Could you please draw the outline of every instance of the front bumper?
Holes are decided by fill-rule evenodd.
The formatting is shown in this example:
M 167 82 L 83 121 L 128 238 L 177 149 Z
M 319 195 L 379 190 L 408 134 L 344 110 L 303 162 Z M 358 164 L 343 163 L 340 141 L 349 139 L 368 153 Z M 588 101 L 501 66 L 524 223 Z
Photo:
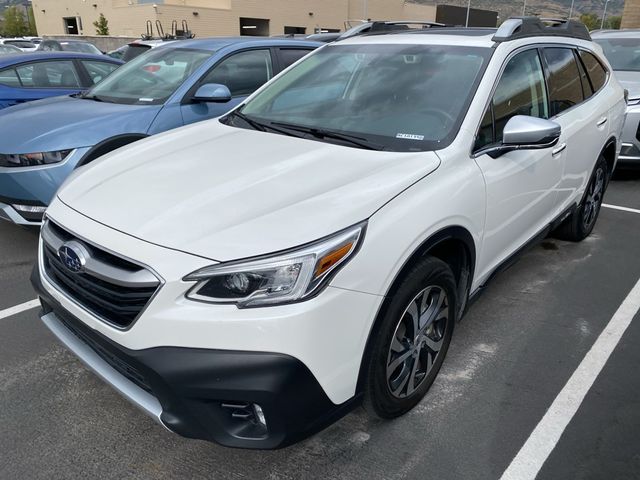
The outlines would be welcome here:
M 116 343 L 89 327 L 66 310 L 43 287 L 38 267 L 32 273 L 32 282 L 42 301 L 42 319 L 46 326 L 71 350 L 103 379 L 129 400 L 168 429 L 183 436 L 212 441 L 231 447 L 267 449 L 284 447 L 316 432 L 343 416 L 360 402 L 359 393 L 339 406 L 332 402 L 309 369 L 299 360 L 285 354 L 176 347 L 157 347 L 139 350 L 130 350 Z M 260 422 L 253 405 L 259 405 L 266 420 L 266 429 Z
M 65 160 L 59 163 L 35 167 L 0 167 L 0 218 L 17 224 L 39 226 L 42 222 L 43 211 L 36 214 L 17 211 L 12 205 L 37 206 L 45 207 L 50 203 L 58 189 L 64 181 L 73 171 L 79 162 L 90 149 L 90 147 L 74 149 Z

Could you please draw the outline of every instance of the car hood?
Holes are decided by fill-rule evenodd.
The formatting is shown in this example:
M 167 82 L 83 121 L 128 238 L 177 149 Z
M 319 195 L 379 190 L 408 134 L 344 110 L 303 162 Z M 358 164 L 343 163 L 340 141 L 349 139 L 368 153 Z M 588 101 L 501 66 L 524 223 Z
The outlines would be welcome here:
M 307 243 L 366 219 L 392 198 L 439 166 L 439 157 L 433 152 L 405 153 L 370 151 L 275 134 L 229 127 L 214 119 L 146 139 L 110 154 L 80 170 L 58 192 L 59 199 L 68 206 L 100 223 L 149 242 L 219 261 L 224 261 L 278 251 Z
M 636 99 L 640 98 L 640 72 L 622 71 L 615 71 L 615 75 L 622 87 L 628 90 L 630 99 Z
M 162 106 L 152 106 L 122 105 L 76 98 L 68 96 L 63 96 L 30 102 L 0 110 L 0 153 L 11 154 L 61 150 L 92 146 L 110 137 L 127 133 L 145 133 Z

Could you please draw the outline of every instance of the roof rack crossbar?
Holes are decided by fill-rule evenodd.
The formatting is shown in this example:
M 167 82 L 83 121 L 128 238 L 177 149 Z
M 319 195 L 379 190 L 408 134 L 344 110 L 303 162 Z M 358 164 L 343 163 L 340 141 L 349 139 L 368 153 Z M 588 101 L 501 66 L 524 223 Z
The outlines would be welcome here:
M 395 29 L 392 27 L 400 26 L 419 25 L 424 28 L 441 27 L 445 27 L 446 25 L 442 23 L 435 22 L 429 21 L 373 21 L 370 26 L 369 32 L 374 32 Z
M 536 36 L 557 36 L 575 38 L 590 41 L 591 37 L 586 27 L 580 22 L 572 20 L 568 20 L 549 18 L 541 18 L 530 16 L 525 17 L 512 17 L 506 20 L 498 29 L 492 40 L 495 42 L 502 42 Z

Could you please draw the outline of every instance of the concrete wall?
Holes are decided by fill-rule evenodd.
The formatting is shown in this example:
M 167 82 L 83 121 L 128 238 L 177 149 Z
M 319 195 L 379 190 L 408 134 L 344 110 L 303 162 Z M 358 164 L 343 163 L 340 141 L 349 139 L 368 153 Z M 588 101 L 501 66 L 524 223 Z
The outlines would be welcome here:
M 628 28 L 640 28 L 640 0 L 626 0 L 625 2 L 621 25 L 621 29 Z
M 80 35 L 95 35 L 95 28 L 92 24 L 102 12 L 109 22 L 110 34 L 137 37 L 145 31 L 145 24 L 147 20 L 162 22 L 165 32 L 170 32 L 172 21 L 186 19 L 191 30 L 199 37 L 240 34 L 240 17 L 269 19 L 269 35 L 284 34 L 284 26 L 304 27 L 309 34 L 318 28 L 344 29 L 344 22 L 349 19 L 362 19 L 366 18 L 400 20 L 407 19 L 433 21 L 435 17 L 435 7 L 415 4 L 400 0 L 154 0 L 52 0 L 32 0 L 39 35 L 65 35 L 63 17 L 77 17 L 81 19 Z
M 113 36 L 96 36 L 84 35 L 80 36 L 72 35 L 74 36 L 62 35 L 47 35 L 43 38 L 58 40 L 84 40 L 93 44 L 99 49 L 104 52 L 109 52 L 127 44 L 135 40 L 139 40 L 141 37 L 127 37 L 121 36 L 117 37 Z

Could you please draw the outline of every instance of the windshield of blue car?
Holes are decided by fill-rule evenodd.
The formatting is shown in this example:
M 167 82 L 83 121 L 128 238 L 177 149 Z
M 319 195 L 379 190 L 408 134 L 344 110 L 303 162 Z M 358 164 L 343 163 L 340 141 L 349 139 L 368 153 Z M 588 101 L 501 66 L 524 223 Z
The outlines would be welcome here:
M 192 49 L 166 48 L 160 48 L 151 50 L 119 68 L 111 75 L 88 91 L 83 97 L 113 103 L 139 105 L 155 105 L 162 104 L 182 85 L 184 81 L 212 55 L 212 51 L 207 51 Z
M 623 71 L 640 71 L 640 38 L 599 38 L 593 40 L 597 43 L 602 46 L 604 53 L 614 70 Z
M 443 148 L 453 140 L 491 53 L 491 48 L 440 45 L 369 44 L 365 45 L 332 45 L 317 51 L 271 83 L 238 111 L 246 123 L 231 121 L 233 125 L 248 128 L 259 126 L 273 126 L 280 130 L 302 133 L 309 139 L 332 142 L 339 141 L 335 134 L 345 136 L 373 148 L 396 151 L 422 151 Z

